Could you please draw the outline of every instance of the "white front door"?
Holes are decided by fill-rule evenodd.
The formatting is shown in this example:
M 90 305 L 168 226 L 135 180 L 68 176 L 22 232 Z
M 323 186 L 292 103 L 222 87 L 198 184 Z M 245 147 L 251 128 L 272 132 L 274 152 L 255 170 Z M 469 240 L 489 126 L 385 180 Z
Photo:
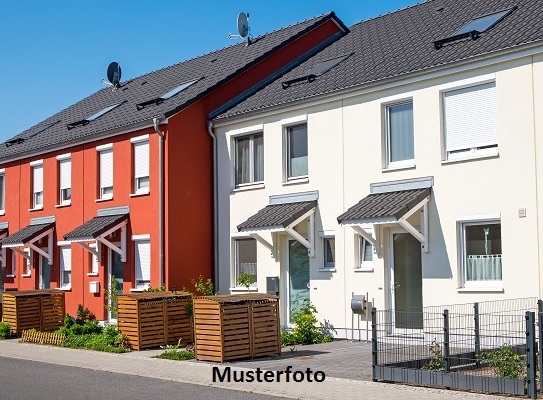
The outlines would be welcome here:
M 108 290 L 110 294 L 113 290 L 118 294 L 122 294 L 123 284 L 123 270 L 124 264 L 121 260 L 121 255 L 111 249 L 108 249 Z M 108 320 L 111 322 L 116 322 L 117 318 L 117 314 L 110 310 L 108 313 Z M 114 279 L 116 287 L 112 287 L 112 277 L 116 278 Z M 105 299 L 111 307 L 111 298 Z M 118 247 L 121 243 L 113 243 Z
M 390 271 L 389 275 L 390 301 L 391 309 L 394 310 L 392 317 L 394 321 L 393 325 L 395 329 L 408 330 L 423 329 L 423 320 L 422 309 L 423 305 L 422 296 L 422 278 L 421 245 L 419 241 L 408 232 L 401 230 L 391 230 L 389 235 L 390 251 Z

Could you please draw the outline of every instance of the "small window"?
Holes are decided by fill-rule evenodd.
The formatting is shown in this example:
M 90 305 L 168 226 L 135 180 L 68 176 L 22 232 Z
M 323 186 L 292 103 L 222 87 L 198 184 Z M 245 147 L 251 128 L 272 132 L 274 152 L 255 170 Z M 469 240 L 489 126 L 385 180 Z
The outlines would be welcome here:
M 468 288 L 473 287 L 502 287 L 502 254 L 501 231 L 501 225 L 499 221 L 489 221 L 487 222 L 470 222 L 462 223 L 460 227 L 461 242 L 462 266 L 464 282 L 464 287 Z
M 239 276 L 243 273 L 252 275 L 254 282 L 251 286 L 256 286 L 257 278 L 257 242 L 253 239 L 241 239 L 235 241 L 235 279 L 234 286 L 238 286 L 237 282 Z
M 446 159 L 451 160 L 462 158 L 497 154 L 498 141 L 496 87 L 495 82 L 450 91 L 443 93 L 444 111 L 444 124 Z
M 43 208 L 43 166 L 41 163 L 40 165 L 36 165 L 32 167 L 32 180 L 33 194 L 32 201 L 33 209 Z
M 142 141 L 133 144 L 134 150 L 134 193 L 138 194 L 149 193 L 149 141 Z
M 307 177 L 308 173 L 308 147 L 307 124 L 301 124 L 299 125 L 290 126 L 286 128 L 286 163 L 287 161 L 286 169 L 287 173 L 286 174 L 287 180 Z
M 0 172 L 0 212 L 5 211 L 5 172 Z
M 395 105 L 386 106 L 385 110 L 386 116 L 386 124 L 385 128 L 386 134 L 386 164 L 388 168 L 407 166 L 414 164 L 414 134 L 413 111 L 413 103 L 409 102 Z
M 324 268 L 335 268 L 335 238 L 323 238 L 323 250 L 324 248 L 323 254 L 324 258 L 323 263 Z
M 71 285 L 72 281 L 71 272 L 72 269 L 71 264 L 71 246 L 60 246 L 60 287 L 63 289 L 71 289 Z
M 135 242 L 135 266 L 136 270 L 135 273 L 136 277 L 135 288 L 140 289 L 145 289 L 149 287 L 150 283 L 150 266 L 151 262 L 150 253 L 150 240 L 139 240 Z
M 7 265 L 5 265 L 6 269 L 6 277 L 15 277 L 16 275 L 16 254 L 14 251 L 10 251 L 11 255 L 11 257 L 9 257 L 9 260 Z M 8 258 L 7 254 L 9 253 L 6 250 L 6 258 Z
M 357 268 L 361 269 L 372 270 L 373 268 L 373 245 L 367 240 L 361 236 L 358 236 L 358 263 Z
M 260 133 L 247 136 L 235 138 L 234 142 L 235 148 L 235 186 L 238 187 L 248 184 L 250 184 L 264 181 L 264 149 L 263 134 Z
M 22 276 L 25 277 L 30 277 L 31 275 L 31 265 L 28 259 L 24 257 L 23 262 L 23 271 Z M 27 256 L 30 256 L 30 249 L 28 248 L 24 248 L 23 251 Z
M 95 254 L 89 253 L 90 258 L 89 263 L 89 274 L 94 275 L 98 275 L 99 271 L 98 266 L 98 258 Z M 89 244 L 89 247 L 95 250 L 97 249 L 97 244 L 93 243 L 94 244 Z
M 71 204 L 71 161 L 70 157 L 65 159 L 59 160 L 59 183 L 60 185 L 59 202 L 60 205 L 67 205 Z
M 113 151 L 114 150 L 110 149 L 99 151 L 100 185 L 100 199 L 109 199 L 113 198 Z

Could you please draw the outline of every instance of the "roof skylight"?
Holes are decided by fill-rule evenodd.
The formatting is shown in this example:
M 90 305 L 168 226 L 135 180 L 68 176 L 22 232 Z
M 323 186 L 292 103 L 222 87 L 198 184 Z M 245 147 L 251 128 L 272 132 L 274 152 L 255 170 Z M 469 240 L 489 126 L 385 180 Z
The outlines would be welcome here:
M 442 39 L 436 40 L 434 43 L 436 49 L 440 49 L 443 45 L 443 44 L 465 38 L 470 37 L 474 40 L 478 39 L 480 33 L 484 32 L 490 29 L 502 20 L 518 7 L 514 7 L 512 8 L 489 14 L 478 17 L 473 19 L 450 36 Z
M 109 106 L 82 120 L 67 124 L 67 128 L 70 129 L 77 127 L 75 126 L 83 125 L 83 126 L 97 119 L 111 111 L 121 105 L 125 103 L 126 101 L 119 103 Z
M 146 106 L 154 104 L 157 105 L 161 104 L 165 100 L 167 100 L 181 92 L 194 84 L 204 78 L 202 77 L 186 82 L 172 89 L 166 93 L 157 98 L 153 99 L 137 104 L 137 109 L 140 110 L 146 107 Z
M 314 81 L 316 77 L 320 76 L 324 74 L 333 68 L 353 54 L 354 53 L 349 54 L 327 60 L 321 62 L 306 71 L 301 75 L 292 79 L 282 82 L 283 89 L 287 88 L 294 83 L 303 82 L 305 81 L 310 82 Z

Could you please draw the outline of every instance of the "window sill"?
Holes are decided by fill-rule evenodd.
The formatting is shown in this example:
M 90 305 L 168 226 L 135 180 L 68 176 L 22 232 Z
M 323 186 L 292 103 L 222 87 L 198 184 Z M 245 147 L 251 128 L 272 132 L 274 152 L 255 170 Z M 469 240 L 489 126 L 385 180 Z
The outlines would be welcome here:
M 337 272 L 337 269 L 335 268 L 319 268 L 318 271 L 321 272 Z
M 71 206 L 71 202 L 69 203 L 55 205 L 56 208 L 60 208 L 67 207 Z
M 109 197 L 109 198 L 96 199 L 95 202 L 99 203 L 100 202 L 104 202 L 113 200 L 113 197 Z
M 38 211 L 43 210 L 43 206 L 39 206 L 41 207 L 37 207 L 28 209 L 29 212 Z
M 87 273 L 87 276 L 90 277 L 97 277 L 100 275 L 97 273 Z
M 0 210 L 0 216 L 6 215 L 5 214 L 5 210 Z
M 251 287 L 247 289 L 248 288 L 242 287 L 233 287 L 229 288 L 230 292 L 258 292 L 258 288 L 256 287 Z
M 72 288 L 70 287 L 59 287 L 61 288 L 56 288 L 56 290 L 59 290 L 67 292 L 71 292 Z
M 301 177 L 303 178 L 299 178 L 291 179 L 287 181 L 282 183 L 283 186 L 287 186 L 299 184 L 309 183 L 309 178 L 307 177 Z
M 415 169 L 417 165 L 413 164 L 409 164 L 411 165 L 399 166 L 395 166 L 382 169 L 381 172 L 384 173 L 396 171 L 406 170 Z
M 14 278 L 17 276 L 13 274 L 8 274 L 4 277 L 9 278 Z
M 474 287 L 472 288 L 459 288 L 456 290 L 460 293 L 465 292 L 465 293 L 474 292 L 486 292 L 503 293 L 504 291 L 503 287 L 480 287 L 478 288 Z
M 142 193 L 137 193 L 129 194 L 129 197 L 137 197 L 146 196 L 150 195 L 150 192 L 140 192 Z
M 240 186 L 237 187 L 231 190 L 231 193 L 241 192 L 246 191 L 253 190 L 264 189 L 265 187 L 264 183 L 254 183 L 256 184 L 251 184 Z
M 450 159 L 442 161 L 441 164 L 444 165 L 453 164 L 478 160 L 485 159 L 499 158 L 499 152 L 498 152 L 487 154 L 473 155 L 455 159 Z
M 143 292 L 147 289 L 145 288 L 132 288 L 131 287 L 130 292 Z
M 26 277 L 31 277 L 31 274 L 22 274 L 21 277 L 28 278 Z
M 361 272 L 374 272 L 374 268 L 373 267 L 369 268 L 367 267 L 365 268 L 354 268 L 354 272 L 356 273 Z

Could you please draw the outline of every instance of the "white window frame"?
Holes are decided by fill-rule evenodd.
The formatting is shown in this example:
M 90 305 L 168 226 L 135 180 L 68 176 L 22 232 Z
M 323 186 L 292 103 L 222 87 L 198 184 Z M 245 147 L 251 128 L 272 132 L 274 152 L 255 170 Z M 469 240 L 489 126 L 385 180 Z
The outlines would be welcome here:
M 502 280 L 470 281 L 467 280 L 467 259 L 466 240 L 465 227 L 469 226 L 473 226 L 495 224 L 499 224 L 501 228 L 501 220 L 498 218 L 481 219 L 478 218 L 474 219 L 462 219 L 457 221 L 458 225 L 459 239 L 459 256 L 461 276 L 461 287 L 465 289 L 496 289 L 500 290 L 503 289 L 503 264 L 502 267 Z
M 142 235 L 133 235 L 132 238 L 134 245 L 134 290 L 144 290 L 150 287 L 151 281 L 151 243 L 149 234 Z M 138 280 L 137 272 L 138 266 L 137 264 L 138 246 L 144 244 L 148 244 L 149 256 L 149 280 Z
M 355 235 L 356 241 L 357 263 L 354 270 L 363 271 L 374 271 L 373 261 L 375 254 L 375 249 L 373 245 L 366 239 L 360 235 Z M 372 247 L 372 260 L 365 260 L 365 254 L 364 249 L 366 243 Z
M 134 166 L 133 175 L 134 179 L 133 184 L 133 194 L 148 194 L 150 191 L 150 146 L 149 135 L 143 135 L 130 139 L 133 148 L 132 152 L 133 156 L 133 168 Z M 146 153 L 140 153 L 144 157 L 143 161 L 146 165 L 143 171 L 138 171 L 138 159 L 137 155 L 139 154 L 137 150 L 141 146 L 146 146 Z M 147 182 L 147 187 L 142 187 L 141 183 L 146 180 Z
M 32 210 L 43 209 L 44 197 L 44 171 L 43 160 L 30 163 L 31 167 L 32 179 Z M 36 188 L 38 183 L 36 175 L 38 169 L 41 169 L 41 186 L 41 191 Z M 41 202 L 37 202 L 40 196 L 41 194 Z
M 322 269 L 329 270 L 335 270 L 336 268 L 336 263 L 335 240 L 335 236 L 333 235 L 327 235 L 323 237 L 322 238 Z M 326 262 L 328 253 L 327 248 L 327 242 L 330 242 L 328 241 L 333 241 L 333 250 L 334 248 L 333 255 L 334 261 L 332 262 Z
M 288 121 L 288 123 L 283 123 L 283 151 L 284 155 L 283 166 L 283 181 L 287 183 L 290 182 L 295 182 L 303 180 L 308 180 L 309 174 L 309 127 L 307 119 L 300 119 L 296 118 Z M 307 148 L 307 174 L 303 175 L 293 176 L 289 176 L 289 168 L 291 164 L 290 147 L 290 129 L 299 126 L 306 126 Z
M 59 242 L 57 243 L 59 250 L 59 268 L 60 272 L 59 281 L 59 288 L 66 290 L 71 290 L 72 286 L 72 253 L 71 244 L 68 242 Z M 64 279 L 64 275 L 63 277 L 65 271 L 69 272 L 69 282 L 65 285 Z M 68 268 L 63 250 L 68 250 L 69 258 Z
M 5 203 L 6 199 L 5 195 L 6 183 L 6 178 L 5 169 L 0 169 L 0 176 L 3 178 L 0 187 L 1 192 L 0 195 L 0 215 L 4 215 L 5 213 Z
M 24 277 L 31 277 L 31 273 L 32 267 L 31 261 L 29 260 L 25 257 L 23 260 L 23 270 L 21 276 Z M 23 248 L 23 251 L 26 255 L 30 257 L 31 255 L 30 249 L 27 247 L 28 248 Z
M 402 97 L 402 98 L 382 104 L 384 117 L 384 131 L 385 153 L 385 169 L 393 169 L 413 167 L 415 164 L 415 158 L 408 159 L 395 161 L 391 161 L 391 139 L 390 108 L 407 104 L 412 104 L 413 122 L 413 147 L 414 145 L 414 103 L 412 97 Z M 414 147 L 413 152 L 414 154 Z
M 6 277 L 8 278 L 12 278 L 16 277 L 16 253 L 13 251 L 11 251 L 11 270 L 9 274 L 8 274 L 6 270 Z
M 94 254 L 90 252 L 88 252 L 88 253 L 90 257 L 89 262 L 90 272 L 87 273 L 87 276 L 98 276 L 99 274 L 99 262 L 98 257 Z M 98 249 L 98 245 L 96 242 L 88 245 L 89 248 L 96 250 Z
M 233 255 L 233 282 L 232 287 L 238 289 L 242 288 L 245 289 L 243 286 L 239 286 L 237 282 L 239 273 L 238 264 L 238 242 L 245 241 L 253 241 L 255 245 L 256 253 L 256 259 L 255 268 L 256 278 L 254 283 L 250 285 L 250 288 L 257 287 L 258 273 L 258 242 L 253 238 L 249 236 L 242 236 L 233 238 L 233 244 L 234 248 Z
M 71 154 L 57 156 L 58 163 L 59 179 L 58 177 L 59 185 L 59 205 L 71 205 L 72 174 Z M 64 168 L 69 170 L 68 176 L 69 174 L 68 183 L 63 180 L 63 165 L 70 165 Z M 70 194 L 69 198 L 67 198 L 65 190 L 69 190 Z
M 443 135 L 443 158 L 444 162 L 475 158 L 497 156 L 499 153 L 499 133 L 497 117 L 497 104 L 495 109 L 496 117 L 495 125 L 496 133 L 496 138 L 495 143 L 482 146 L 472 147 L 468 147 L 451 151 L 447 150 L 447 122 L 446 95 L 458 91 L 467 89 L 476 90 L 483 90 L 485 86 L 489 86 L 493 85 L 495 93 L 495 101 L 497 102 L 497 93 L 495 75 L 490 74 L 484 76 L 452 83 L 440 86 L 443 124 L 442 123 Z
M 108 145 L 97 146 L 98 157 L 99 171 L 98 175 L 99 187 L 99 200 L 108 200 L 113 199 L 114 181 L 114 163 L 113 144 L 106 144 Z M 111 153 L 111 175 L 110 179 L 111 181 L 111 185 L 107 185 L 102 181 L 103 173 L 102 156 L 107 153 Z
M 233 168 L 234 174 L 233 178 L 234 188 L 241 188 L 249 186 L 257 185 L 261 185 L 264 181 L 264 177 L 260 180 L 255 180 L 255 142 L 254 140 L 255 136 L 262 136 L 263 147 L 264 145 L 264 138 L 263 132 L 262 130 L 253 132 L 243 135 L 232 136 L 232 147 L 234 155 L 232 158 L 234 162 Z M 239 165 L 238 158 L 238 148 L 237 144 L 240 139 L 244 139 L 249 137 L 249 163 L 251 167 L 249 175 L 250 175 L 249 182 L 243 183 L 238 183 L 237 180 L 238 173 L 237 173 Z M 263 175 L 265 173 L 263 170 Z

